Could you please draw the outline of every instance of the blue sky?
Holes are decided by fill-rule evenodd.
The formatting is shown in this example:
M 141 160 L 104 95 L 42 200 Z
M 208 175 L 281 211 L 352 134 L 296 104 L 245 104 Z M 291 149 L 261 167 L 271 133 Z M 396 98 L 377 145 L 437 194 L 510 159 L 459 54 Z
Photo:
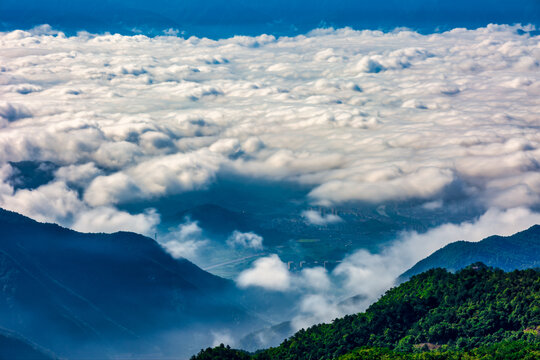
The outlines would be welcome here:
M 9 30 L 17 28 L 26 28 L 45 23 L 69 33 L 84 30 L 101 33 L 107 31 L 127 34 L 140 32 L 150 35 L 160 35 L 163 30 L 171 28 L 187 35 L 205 36 L 219 38 L 235 35 L 257 35 L 263 33 L 278 35 L 293 35 L 306 32 L 314 28 L 332 26 L 338 28 L 348 26 L 358 29 L 366 28 L 387 30 L 405 26 L 425 33 L 459 27 L 476 28 L 492 23 L 529 23 L 538 24 L 540 17 L 540 2 L 536 0 L 495 1 L 491 0 L 458 0 L 454 1 L 426 0 L 402 1 L 398 0 L 372 1 L 343 0 L 339 1 L 321 0 L 317 1 L 297 0 L 293 1 L 275 0 L 260 2 L 241 0 L 220 1 L 216 0 L 198 1 L 183 1 L 161 0 L 152 1 L 98 0 L 92 2 L 56 0 L 43 1 L 31 0 L 3 0 L 0 4 L 0 29 Z

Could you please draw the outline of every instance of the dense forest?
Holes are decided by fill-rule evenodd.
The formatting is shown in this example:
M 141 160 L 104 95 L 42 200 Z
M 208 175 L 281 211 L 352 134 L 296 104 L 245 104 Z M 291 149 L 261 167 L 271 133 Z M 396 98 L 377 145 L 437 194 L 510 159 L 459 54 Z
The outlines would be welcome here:
M 277 359 L 340 359 L 345 360 L 364 359 L 540 359 L 540 271 L 531 269 L 508 272 L 490 268 L 478 262 L 454 274 L 443 269 L 434 269 L 412 277 L 409 281 L 390 290 L 363 313 L 345 316 L 330 323 L 316 325 L 306 330 L 302 329 L 279 346 L 251 354 L 221 346 L 213 349 L 203 350 L 191 360 L 220 359 L 252 359 L 256 360 Z

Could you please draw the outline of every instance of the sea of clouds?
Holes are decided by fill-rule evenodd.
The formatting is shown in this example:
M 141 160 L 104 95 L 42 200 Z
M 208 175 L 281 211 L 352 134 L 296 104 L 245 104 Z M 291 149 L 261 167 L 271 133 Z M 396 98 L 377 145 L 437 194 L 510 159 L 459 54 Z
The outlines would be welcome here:
M 342 311 L 327 304 L 337 282 L 351 294 L 380 294 L 406 268 L 446 243 L 460 239 L 477 240 L 494 233 L 509 234 L 539 222 L 540 198 L 540 37 L 527 34 L 531 27 L 492 25 L 474 30 L 459 29 L 425 36 L 405 29 L 390 32 L 323 29 L 295 37 L 235 37 L 218 41 L 202 38 L 158 37 L 80 34 L 70 38 L 45 26 L 31 30 L 0 33 L 0 206 L 40 220 L 54 222 L 80 231 L 105 232 L 128 230 L 152 235 L 161 219 L 152 202 L 171 195 L 204 190 L 220 177 L 239 176 L 256 180 L 294 182 L 310 188 L 306 203 L 323 207 L 354 203 L 381 205 L 386 202 L 423 201 L 425 211 L 437 211 L 452 202 L 469 202 L 485 209 L 485 215 L 456 224 L 443 225 L 425 234 L 405 233 L 392 245 L 375 256 L 362 250 L 349 256 L 331 275 L 321 269 L 306 270 L 297 275 L 290 274 L 276 254 L 258 260 L 237 279 L 240 286 L 261 286 L 283 292 L 292 287 L 311 289 L 300 306 L 310 316 L 297 318 L 298 325 L 331 318 Z M 50 162 L 56 166 L 52 180 L 33 188 L 15 187 L 17 172 L 12 163 L 22 161 Z M 185 223 L 170 233 L 169 251 L 178 257 L 195 251 L 205 239 L 196 224 Z M 228 241 L 231 246 L 262 248 L 264 240 L 256 234 L 234 233 Z M 342 218 L 305 209 L 298 215 L 315 225 L 343 222 Z M 120 206 L 131 202 L 148 203 L 147 210 L 132 214 Z M 425 240 L 437 233 L 436 242 Z

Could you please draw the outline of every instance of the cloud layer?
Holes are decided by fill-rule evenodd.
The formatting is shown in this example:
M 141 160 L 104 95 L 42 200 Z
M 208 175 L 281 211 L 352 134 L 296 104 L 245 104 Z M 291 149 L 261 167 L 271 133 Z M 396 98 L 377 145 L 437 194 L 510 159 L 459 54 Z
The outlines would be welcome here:
M 159 202 L 183 193 L 201 193 L 221 180 L 245 179 L 261 186 L 253 192 L 252 208 L 261 209 L 258 219 L 279 211 L 270 207 L 296 206 L 297 213 L 274 227 L 298 226 L 303 233 L 307 223 L 313 231 L 342 226 L 365 213 L 330 211 L 368 205 L 389 222 L 402 215 L 399 211 L 424 211 L 432 225 L 445 223 L 449 213 L 456 224 L 443 224 L 424 233 L 406 232 L 376 254 L 360 249 L 350 254 L 331 272 L 319 267 L 291 273 L 277 254 L 261 257 L 237 277 L 237 285 L 298 294 L 295 329 L 363 309 L 393 284 L 397 275 L 441 246 L 460 239 L 476 241 L 493 234 L 508 235 L 540 221 L 540 132 L 540 36 L 529 36 L 527 27 L 495 25 L 475 30 L 456 29 L 440 34 L 423 35 L 405 30 L 390 32 L 324 29 L 298 37 L 240 36 L 218 41 L 201 38 L 158 37 L 80 34 L 70 38 L 45 26 L 36 30 L 0 33 L 0 206 L 42 221 L 50 221 L 82 231 L 104 231 L 131 230 L 152 236 L 160 221 Z M 166 249 L 175 257 L 195 258 L 213 244 L 196 222 L 186 219 L 181 225 L 174 224 L 161 239 Z M 241 226 L 242 232 L 228 230 L 221 246 L 250 259 L 264 246 L 262 237 Z M 302 199 L 285 199 L 287 192 L 264 204 L 264 185 L 276 182 L 299 185 L 307 196 Z M 19 162 L 43 163 L 50 173 L 44 182 L 25 187 Z M 267 253 L 277 250 L 261 226 Z M 213 334 L 216 339 L 226 338 L 229 334 Z
M 305 36 L 277 38 L 272 36 L 238 37 L 217 41 L 197 38 L 158 37 L 80 34 L 72 38 L 45 28 L 33 32 L 17 31 L 0 34 L 0 162 L 7 175 L 12 161 L 50 161 L 59 167 L 52 182 L 33 189 L 15 189 L 8 176 L 2 177 L 0 205 L 33 217 L 84 230 L 130 229 L 150 234 L 158 219 L 153 212 L 132 214 L 119 210 L 119 205 L 144 201 L 150 209 L 154 200 L 179 193 L 204 190 L 220 176 L 233 175 L 256 179 L 293 181 L 311 189 L 307 201 L 329 207 L 353 201 L 371 204 L 417 200 L 432 204 L 466 201 L 488 208 L 534 207 L 540 204 L 540 135 L 538 131 L 540 108 L 540 38 L 523 35 L 520 27 L 494 25 L 475 30 L 456 29 L 442 34 L 421 35 L 407 30 L 391 32 L 341 30 L 316 30 Z M 305 214 L 307 221 L 320 224 L 339 221 L 332 217 L 318 218 Z M 102 208 L 109 215 L 92 216 Z

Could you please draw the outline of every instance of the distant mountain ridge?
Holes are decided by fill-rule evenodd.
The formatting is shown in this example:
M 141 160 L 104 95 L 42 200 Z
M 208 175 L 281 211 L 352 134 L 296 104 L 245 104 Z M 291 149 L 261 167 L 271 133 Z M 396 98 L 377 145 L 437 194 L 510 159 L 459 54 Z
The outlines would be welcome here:
M 226 329 L 241 332 L 244 327 L 265 324 L 246 310 L 238 300 L 240 296 L 234 283 L 206 272 L 184 259 L 174 259 L 153 240 L 138 234 L 123 232 L 112 234 L 88 234 L 80 233 L 52 224 L 39 223 L 16 213 L 0 209 L 0 327 L 11 330 L 63 357 L 75 358 L 91 356 L 101 358 L 123 354 L 152 354 L 153 359 L 165 356 L 172 351 L 176 354 L 193 352 L 203 343 L 208 343 L 208 327 L 219 331 Z
M 481 262 L 491 267 L 499 268 L 505 271 L 519 270 L 523 269 L 540 267 L 540 225 L 534 225 L 528 229 L 507 237 L 499 236 L 491 236 L 478 242 L 457 241 L 446 246 L 438 250 L 426 258 L 420 261 L 400 276 L 397 282 L 402 282 L 413 276 L 434 268 L 444 268 L 450 271 L 456 271 L 476 262 Z

